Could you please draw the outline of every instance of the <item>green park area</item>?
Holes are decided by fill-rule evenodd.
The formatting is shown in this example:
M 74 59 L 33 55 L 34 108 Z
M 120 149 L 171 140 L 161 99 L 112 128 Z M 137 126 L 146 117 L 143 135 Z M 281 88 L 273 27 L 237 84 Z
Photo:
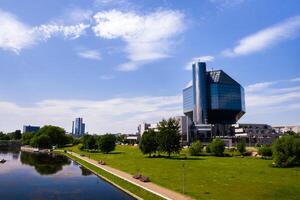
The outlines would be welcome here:
M 115 150 L 110 153 L 106 154 L 98 152 L 89 152 L 81 150 L 76 146 L 65 148 L 86 156 L 98 161 L 103 160 L 110 166 L 129 173 L 133 175 L 139 172 L 143 175 L 148 176 L 152 182 L 170 189 L 183 193 L 196 199 L 228 199 L 232 200 L 237 199 L 285 199 L 294 200 L 299 199 L 300 195 L 300 167 L 286 168 L 275 168 L 271 166 L 273 160 L 267 160 L 251 157 L 226 157 L 204 156 L 189 156 L 186 150 L 182 150 L 180 154 L 169 157 L 150 157 L 142 154 L 137 146 L 122 146 L 118 145 Z

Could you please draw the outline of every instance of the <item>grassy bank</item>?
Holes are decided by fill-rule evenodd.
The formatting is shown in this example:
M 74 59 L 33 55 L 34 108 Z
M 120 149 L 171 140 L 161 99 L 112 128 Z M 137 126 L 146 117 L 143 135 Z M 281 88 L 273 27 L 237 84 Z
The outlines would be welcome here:
M 151 199 L 158 200 L 162 200 L 162 198 L 145 190 L 134 185 L 109 173 L 85 161 L 73 156 L 69 154 L 63 153 L 63 154 L 67 156 L 73 160 L 84 166 L 95 173 L 100 174 L 98 175 L 107 179 L 120 187 L 136 195 L 137 196 L 142 198 L 146 200 L 153 200 Z
M 80 154 L 84 154 L 95 160 L 104 160 L 108 165 L 134 175 L 138 171 L 144 175 L 149 176 L 151 181 L 167 188 L 183 193 L 197 199 L 229 199 L 231 200 L 244 198 L 247 199 L 286 199 L 295 200 L 300 198 L 300 168 L 270 168 L 271 160 L 264 160 L 256 158 L 225 157 L 221 158 L 210 156 L 203 156 L 197 157 L 187 156 L 186 160 L 181 159 L 183 155 L 170 158 L 149 158 L 141 154 L 138 147 L 126 146 L 117 146 L 116 150 L 110 154 L 94 153 L 80 151 L 76 146 L 69 149 Z

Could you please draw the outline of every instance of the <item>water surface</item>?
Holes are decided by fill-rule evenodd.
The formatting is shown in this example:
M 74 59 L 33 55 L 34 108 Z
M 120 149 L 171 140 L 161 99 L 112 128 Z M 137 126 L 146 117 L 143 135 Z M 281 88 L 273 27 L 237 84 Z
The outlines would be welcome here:
M 132 197 L 95 175 L 85 168 L 68 158 L 62 155 L 48 154 L 30 153 L 15 151 L 0 151 L 0 159 L 4 158 L 8 161 L 4 164 L 0 164 L 0 200 L 9 200 L 14 199 L 19 200 L 25 200 L 29 199 L 38 200 L 48 200 L 52 199 L 65 200 L 73 199 L 96 200 L 126 200 L 133 199 Z

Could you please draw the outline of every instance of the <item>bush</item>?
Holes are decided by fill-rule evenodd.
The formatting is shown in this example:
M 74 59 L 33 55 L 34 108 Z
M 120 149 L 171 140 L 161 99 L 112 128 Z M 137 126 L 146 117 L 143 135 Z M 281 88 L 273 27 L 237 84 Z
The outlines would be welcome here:
M 241 140 L 237 145 L 237 150 L 242 154 L 246 152 L 246 144 L 244 140 Z
M 195 156 L 200 155 L 200 154 L 202 151 L 203 146 L 201 142 L 199 140 L 194 142 L 193 142 L 189 148 L 189 153 L 191 156 Z
M 300 139 L 298 136 L 292 135 L 288 135 L 280 138 L 275 141 L 272 148 L 273 152 L 273 157 L 275 166 L 280 167 L 286 167 L 300 165 Z
M 260 148 L 259 146 L 258 153 L 258 154 L 262 156 L 263 157 L 271 157 L 272 155 L 272 148 L 267 146 L 261 146 Z
M 206 151 L 206 153 L 211 153 L 211 151 L 210 144 L 208 144 L 205 149 Z
M 100 148 L 100 151 L 104 153 L 108 153 L 114 150 L 116 145 L 116 137 L 114 135 L 110 134 L 106 134 L 101 136 L 97 139 L 97 143 L 99 150 Z
M 154 130 L 150 129 L 150 130 L 144 132 L 141 139 L 139 146 L 140 149 L 143 154 L 149 154 L 149 157 L 151 157 L 151 154 L 156 152 L 158 147 L 157 138 L 157 134 Z
M 209 147 L 212 153 L 217 156 L 223 156 L 224 150 L 225 150 L 225 146 L 224 141 L 218 138 L 216 139 L 214 139 L 212 143 L 209 144 Z

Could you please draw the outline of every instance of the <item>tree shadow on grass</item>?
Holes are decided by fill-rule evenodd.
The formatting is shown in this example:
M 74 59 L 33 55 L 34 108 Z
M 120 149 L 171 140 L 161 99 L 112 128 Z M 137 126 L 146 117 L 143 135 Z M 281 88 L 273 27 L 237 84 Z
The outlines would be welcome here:
M 109 154 L 124 154 L 126 152 L 120 151 L 116 151 L 112 152 L 107 153 Z
M 150 159 L 153 158 L 159 158 L 173 160 L 206 160 L 205 158 L 197 157 L 185 157 L 173 156 L 169 156 L 171 157 L 164 155 L 155 155 L 157 156 L 145 157 Z

